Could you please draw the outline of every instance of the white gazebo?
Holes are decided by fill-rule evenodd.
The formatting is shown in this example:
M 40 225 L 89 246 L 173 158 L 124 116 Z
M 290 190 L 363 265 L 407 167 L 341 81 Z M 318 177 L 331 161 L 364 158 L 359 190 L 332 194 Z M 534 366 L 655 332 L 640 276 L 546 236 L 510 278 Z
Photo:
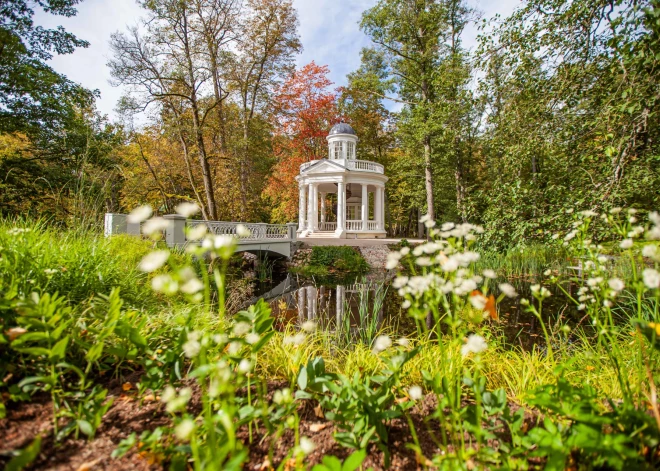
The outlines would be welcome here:
M 308 162 L 301 165 L 299 174 L 296 178 L 299 184 L 299 223 L 298 234 L 300 238 L 311 237 L 358 238 L 384 238 L 386 234 L 384 222 L 385 204 L 385 184 L 388 179 L 384 174 L 384 167 L 378 163 L 356 159 L 356 153 L 358 137 L 352 127 L 345 123 L 339 123 L 332 128 L 327 138 L 329 149 L 328 158 Z

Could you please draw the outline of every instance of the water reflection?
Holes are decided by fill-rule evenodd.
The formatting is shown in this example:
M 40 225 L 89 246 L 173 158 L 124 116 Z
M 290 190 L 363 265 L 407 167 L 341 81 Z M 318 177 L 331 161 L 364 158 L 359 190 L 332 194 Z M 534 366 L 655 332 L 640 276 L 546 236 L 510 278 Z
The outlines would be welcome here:
M 308 321 L 315 321 L 319 327 L 328 330 L 337 330 L 338 326 L 349 326 L 353 328 L 363 328 L 368 327 L 380 329 L 383 325 L 384 315 L 384 296 L 388 289 L 383 283 L 365 282 L 358 282 L 348 285 L 318 285 L 311 284 L 299 285 L 294 277 L 288 277 L 285 281 L 269 292 L 261 296 L 269 302 L 275 319 L 275 329 L 284 330 L 289 325 L 301 326 Z
M 275 329 L 282 331 L 291 326 L 300 327 L 307 321 L 314 321 L 324 330 L 341 334 L 346 341 L 361 340 L 368 344 L 383 328 L 393 335 L 410 335 L 417 331 L 414 322 L 401 307 L 402 299 L 383 282 L 358 282 L 348 285 L 317 285 L 310 283 L 299 284 L 296 277 L 290 275 L 278 285 L 260 296 L 270 303 L 275 321 Z M 520 282 L 515 284 L 520 296 L 514 299 L 507 298 L 498 306 L 499 321 L 489 321 L 489 328 L 501 338 L 506 347 L 530 350 L 536 345 L 543 346 L 545 341 L 541 324 L 535 316 L 527 312 L 525 306 L 520 303 L 522 298 L 532 299 L 528 283 Z M 552 297 L 544 302 L 543 316 L 546 327 L 550 332 L 558 332 L 562 325 L 567 324 L 573 329 L 579 326 L 589 330 L 588 323 L 561 291 L 555 288 Z M 567 292 L 571 292 L 573 286 L 566 286 Z

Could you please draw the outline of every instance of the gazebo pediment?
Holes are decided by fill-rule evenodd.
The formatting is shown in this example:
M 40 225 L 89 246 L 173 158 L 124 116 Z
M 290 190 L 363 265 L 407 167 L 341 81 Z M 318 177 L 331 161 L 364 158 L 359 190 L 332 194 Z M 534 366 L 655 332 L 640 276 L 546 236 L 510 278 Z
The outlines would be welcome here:
M 345 172 L 349 171 L 346 167 L 336 162 L 327 159 L 323 159 L 319 161 L 306 168 L 303 173 L 308 174 L 336 173 L 337 172 Z

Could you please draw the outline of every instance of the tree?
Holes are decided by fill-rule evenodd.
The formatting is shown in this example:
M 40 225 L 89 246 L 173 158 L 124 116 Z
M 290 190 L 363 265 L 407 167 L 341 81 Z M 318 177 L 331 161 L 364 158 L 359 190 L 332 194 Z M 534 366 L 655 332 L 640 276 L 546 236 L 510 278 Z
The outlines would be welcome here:
M 34 12 L 28 0 L 8 0 L 1 3 L 0 15 L 0 133 L 10 133 L 19 132 L 34 138 L 47 139 L 64 130 L 76 117 L 76 110 L 90 105 L 93 100 L 93 94 L 55 71 L 45 63 L 56 54 L 70 54 L 78 47 L 87 47 L 88 43 L 67 32 L 61 27 L 54 29 L 46 29 L 35 25 L 33 20 Z M 45 11 L 52 14 L 70 17 L 76 14 L 75 6 L 80 0 L 41 0 L 35 3 Z
M 312 62 L 294 73 L 277 91 L 275 98 L 275 128 L 277 132 L 274 142 L 274 152 L 277 160 L 264 194 L 273 202 L 272 219 L 280 221 L 292 221 L 298 213 L 298 188 L 294 179 L 299 173 L 300 165 L 305 162 L 326 157 L 327 145 L 326 137 L 331 126 L 338 121 L 337 93 L 330 89 L 332 83 L 327 76 L 329 72 L 328 66 L 319 66 Z
M 226 67 L 228 78 L 232 83 L 238 95 L 238 102 L 241 110 L 242 144 L 239 150 L 241 197 L 242 212 L 247 213 L 250 189 L 251 161 L 251 148 L 254 147 L 253 122 L 256 113 L 269 114 L 274 92 L 281 82 L 282 78 L 290 75 L 294 68 L 294 55 L 302 50 L 297 31 L 298 21 L 296 12 L 290 0 L 248 0 L 249 12 L 241 26 L 237 47 L 238 53 L 229 57 Z

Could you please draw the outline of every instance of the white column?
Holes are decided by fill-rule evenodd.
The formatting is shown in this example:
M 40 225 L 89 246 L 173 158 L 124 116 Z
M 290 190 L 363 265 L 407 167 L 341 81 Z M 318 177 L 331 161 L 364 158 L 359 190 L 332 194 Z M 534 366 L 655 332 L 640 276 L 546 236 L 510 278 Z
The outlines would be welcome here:
M 314 188 L 313 184 L 308 184 L 307 211 L 307 216 L 306 225 L 308 231 L 313 231 L 313 219 L 314 215 L 313 210 L 313 199 Z
M 383 186 L 380 191 L 380 228 L 381 230 L 385 230 L 385 187 Z
M 379 230 L 381 229 L 381 201 L 382 187 L 376 186 L 374 194 L 374 220 L 376 221 L 376 225 Z
M 361 208 L 362 212 L 362 231 L 366 231 L 368 226 L 368 189 L 367 185 L 363 183 L 362 186 Z
M 312 209 L 313 207 L 313 216 L 312 225 L 314 231 L 318 230 L 318 203 L 319 197 L 318 184 L 313 184 L 313 200 L 312 205 L 313 203 Z
M 320 217 L 320 222 L 323 223 L 326 221 L 326 193 L 322 192 L 320 193 L 321 201 L 321 207 L 320 212 L 321 210 Z
M 306 185 L 302 184 L 299 187 L 299 230 L 301 231 L 305 230 L 306 214 L 307 207 L 306 206 L 306 192 L 307 190 Z
M 338 184 L 337 210 L 337 231 L 345 231 L 346 211 L 346 194 L 345 183 L 341 180 Z

